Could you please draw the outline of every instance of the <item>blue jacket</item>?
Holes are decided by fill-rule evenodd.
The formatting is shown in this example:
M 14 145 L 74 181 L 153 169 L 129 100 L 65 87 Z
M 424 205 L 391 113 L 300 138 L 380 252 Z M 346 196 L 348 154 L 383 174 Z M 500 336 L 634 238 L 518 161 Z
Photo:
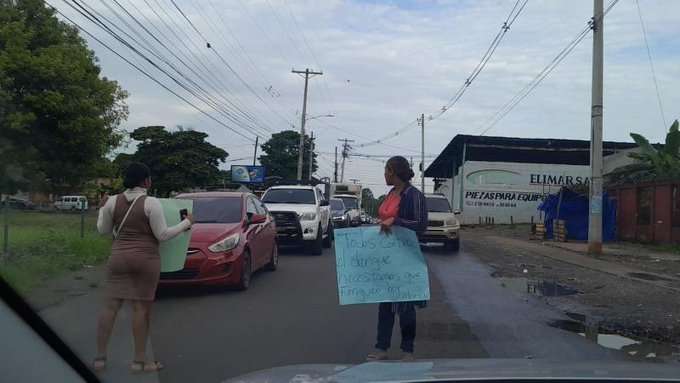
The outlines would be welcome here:
M 426 230 L 428 221 L 428 212 L 426 204 L 426 199 L 424 195 L 421 191 L 409 184 L 401 193 L 401 197 L 398 217 L 395 219 L 394 224 L 415 231 L 417 235 L 421 234 Z M 391 308 L 392 312 L 402 312 L 413 309 L 414 307 L 423 308 L 427 306 L 427 301 L 413 301 L 411 302 L 397 302 L 393 303 Z
M 407 228 L 416 232 L 416 234 L 421 234 L 427 229 L 428 215 L 425 196 L 421 191 L 409 184 L 401 193 L 401 198 L 398 217 L 395 220 L 393 224 Z

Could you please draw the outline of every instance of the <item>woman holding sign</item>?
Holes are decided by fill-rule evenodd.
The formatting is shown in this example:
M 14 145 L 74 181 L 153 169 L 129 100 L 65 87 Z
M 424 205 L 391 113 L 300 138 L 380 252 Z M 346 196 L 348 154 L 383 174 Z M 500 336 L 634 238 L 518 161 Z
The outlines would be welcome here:
M 110 197 L 104 196 L 100 204 L 97 228 L 101 234 L 113 234 L 112 252 L 108 262 L 106 286 L 106 303 L 99 313 L 97 336 L 97 356 L 94 361 L 94 369 L 100 371 L 106 367 L 107 346 L 117 314 L 124 301 L 131 301 L 133 310 L 133 332 L 135 353 L 131 368 L 133 372 L 151 372 L 161 370 L 164 366 L 158 362 L 146 362 L 146 347 L 150 324 L 150 313 L 160 275 L 159 242 L 171 239 L 190 228 L 193 223 L 193 217 L 190 213 L 177 225 L 168 228 L 160 200 L 146 195 L 147 191 L 151 186 L 150 170 L 145 164 L 133 163 L 125 170 L 124 185 L 127 189 L 123 193 Z
M 385 178 L 386 184 L 393 187 L 379 208 L 379 214 L 381 230 L 385 235 L 390 235 L 392 225 L 401 226 L 412 230 L 419 234 L 426 230 L 427 224 L 427 213 L 426 200 L 422 192 L 410 184 L 410 180 L 415 176 L 406 158 L 397 155 L 388 160 L 385 169 Z M 379 306 L 376 351 L 368 356 L 367 360 L 383 360 L 387 358 L 387 351 L 390 347 L 392 331 L 396 315 L 398 314 L 401 330 L 401 348 L 403 352 L 403 360 L 413 360 L 414 344 L 416 333 L 416 314 L 415 307 L 426 307 L 426 301 L 410 302 L 380 303 Z

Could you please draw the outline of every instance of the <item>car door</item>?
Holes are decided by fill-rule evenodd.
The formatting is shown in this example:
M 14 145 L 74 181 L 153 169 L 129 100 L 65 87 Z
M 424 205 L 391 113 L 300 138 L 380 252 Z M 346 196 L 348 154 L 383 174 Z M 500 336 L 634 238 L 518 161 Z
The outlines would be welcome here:
M 256 206 L 258 213 L 267 217 L 266 222 L 262 226 L 260 233 L 260 239 L 262 242 L 265 249 L 266 257 L 266 262 L 268 262 L 270 258 L 273 247 L 276 246 L 275 240 L 276 238 L 276 231 L 275 224 L 271 215 L 268 211 L 264 204 L 256 197 L 252 197 Z
M 261 236 L 262 228 L 263 224 L 250 224 L 246 230 L 246 234 L 251 254 L 251 258 L 253 266 L 253 270 L 260 268 L 263 264 L 263 259 L 266 259 L 267 254 Z M 251 196 L 247 196 L 246 207 L 246 212 L 249 217 L 259 214 L 254 200 Z
M 316 189 L 317 197 L 320 214 L 320 223 L 321 221 L 323 231 L 326 232 L 330 216 L 330 206 L 320 206 L 321 201 L 324 201 L 325 199 L 322 192 L 317 188 Z

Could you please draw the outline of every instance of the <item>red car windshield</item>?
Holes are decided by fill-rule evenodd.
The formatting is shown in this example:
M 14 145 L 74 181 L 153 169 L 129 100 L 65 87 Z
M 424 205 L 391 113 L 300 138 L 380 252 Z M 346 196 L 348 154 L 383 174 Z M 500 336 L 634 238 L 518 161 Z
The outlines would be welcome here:
M 234 223 L 239 222 L 242 218 L 242 199 L 239 197 L 222 197 L 218 198 L 199 198 L 193 199 L 194 203 L 193 208 L 193 213 L 196 223 Z

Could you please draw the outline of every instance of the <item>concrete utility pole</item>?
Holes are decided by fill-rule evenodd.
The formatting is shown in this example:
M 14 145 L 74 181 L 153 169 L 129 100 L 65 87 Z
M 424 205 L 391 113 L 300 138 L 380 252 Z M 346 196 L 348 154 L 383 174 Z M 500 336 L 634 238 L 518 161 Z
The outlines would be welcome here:
M 313 163 L 314 143 L 314 136 L 312 131 L 311 134 L 310 148 L 309 155 L 309 175 L 308 180 L 310 180 L 311 182 L 313 170 Z
M 420 168 L 421 174 L 421 189 L 422 193 L 425 193 L 425 177 L 424 173 L 425 169 L 425 145 L 424 141 L 425 137 L 424 129 L 425 121 L 424 114 L 421 114 L 420 122 L 421 126 L 421 170 Z
M 592 91 L 591 128 L 591 137 L 590 160 L 591 169 L 589 223 L 588 242 L 588 252 L 592 254 L 602 254 L 602 194 L 603 180 L 602 176 L 603 156 L 603 145 L 602 141 L 603 129 L 603 37 L 604 27 L 603 0 L 594 0 L 593 22 L 592 26 L 593 32 Z
M 297 171 L 297 179 L 302 180 L 303 157 L 304 155 L 304 139 L 305 133 L 306 113 L 306 109 L 308 89 L 308 83 L 310 76 L 312 77 L 316 75 L 322 75 L 322 72 L 316 72 L 312 71 L 308 68 L 306 68 L 305 71 L 292 70 L 292 73 L 303 75 L 305 80 L 303 102 L 302 114 L 301 121 L 301 129 L 299 147 L 299 151 Z
M 256 164 L 257 152 L 258 150 L 259 136 L 256 136 L 256 140 L 254 149 L 253 162 L 253 166 L 257 165 Z
M 340 139 L 337 141 L 343 142 L 342 156 L 341 173 L 340 182 L 344 182 L 345 161 L 349 154 L 349 150 L 351 149 L 350 142 L 354 142 L 354 140 L 350 140 L 346 138 L 344 139 Z
M 334 182 L 337 183 L 338 181 L 338 148 L 339 147 L 335 146 L 335 153 L 334 172 Z

